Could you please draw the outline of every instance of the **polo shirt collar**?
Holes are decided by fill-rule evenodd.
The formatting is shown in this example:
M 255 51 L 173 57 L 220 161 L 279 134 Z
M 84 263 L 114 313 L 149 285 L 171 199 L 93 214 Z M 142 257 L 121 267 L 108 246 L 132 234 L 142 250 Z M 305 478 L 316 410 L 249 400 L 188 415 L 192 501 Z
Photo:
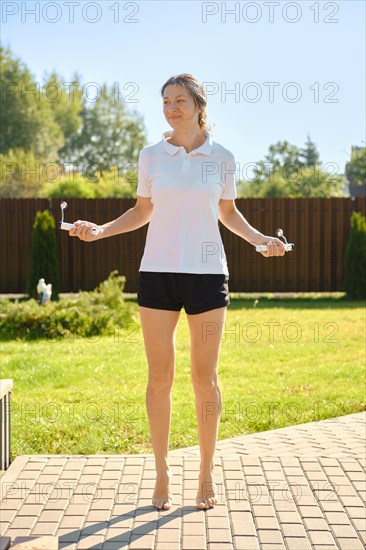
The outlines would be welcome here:
M 207 137 L 206 141 L 202 145 L 196 149 L 190 152 L 189 154 L 194 154 L 198 153 L 206 155 L 210 155 L 212 151 L 213 143 L 212 135 L 208 130 L 204 130 L 204 132 Z M 166 152 L 171 155 L 175 155 L 178 151 L 182 149 L 184 150 L 183 146 L 177 146 L 172 144 L 167 141 L 167 137 L 171 136 L 172 131 L 168 131 L 163 133 L 162 140 L 163 146 Z

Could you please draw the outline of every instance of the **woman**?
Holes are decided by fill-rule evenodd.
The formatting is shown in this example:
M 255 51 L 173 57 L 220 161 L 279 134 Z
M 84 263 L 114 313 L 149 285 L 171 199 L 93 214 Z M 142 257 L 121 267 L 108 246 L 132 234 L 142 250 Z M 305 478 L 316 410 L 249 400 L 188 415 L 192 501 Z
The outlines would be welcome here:
M 189 325 L 191 344 L 191 379 L 195 395 L 201 461 L 196 502 L 197 509 L 208 509 L 216 504 L 213 460 L 217 439 L 221 409 L 221 395 L 217 373 L 220 345 L 229 297 L 227 263 L 218 226 L 218 219 L 229 229 L 253 245 L 268 244 L 268 250 L 262 253 L 265 257 L 284 256 L 284 244 L 277 238 L 264 235 L 251 226 L 236 208 L 235 161 L 233 154 L 213 140 L 206 122 L 206 95 L 204 89 L 192 75 L 182 74 L 170 78 L 161 89 L 164 116 L 173 130 L 164 133 L 161 141 L 143 148 L 139 157 L 137 200 L 135 206 L 113 221 L 100 226 L 100 235 L 93 236 L 90 229 L 96 225 L 79 219 L 69 234 L 87 242 L 135 230 L 150 222 L 144 252 L 139 271 L 138 292 L 139 310 L 149 370 L 146 401 L 156 468 L 156 482 L 152 503 L 157 509 L 170 509 L 172 505 L 170 486 L 171 471 L 168 460 L 169 435 L 171 416 L 171 391 L 175 368 L 175 339 L 180 310 L 184 306 Z M 215 404 L 216 414 L 203 414 L 207 404 Z M 209 326 L 218 327 L 203 338 L 203 328 Z

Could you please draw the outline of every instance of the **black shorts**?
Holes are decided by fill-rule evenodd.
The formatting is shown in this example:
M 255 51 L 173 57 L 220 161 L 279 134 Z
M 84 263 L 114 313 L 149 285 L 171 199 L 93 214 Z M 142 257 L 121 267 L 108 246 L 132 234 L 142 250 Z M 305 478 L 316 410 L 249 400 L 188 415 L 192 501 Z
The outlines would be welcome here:
M 198 314 L 213 309 L 227 306 L 230 302 L 228 284 L 229 276 L 224 274 L 204 274 L 161 272 L 155 272 L 139 271 L 138 282 L 138 305 L 145 307 L 176 311 L 180 311 L 183 306 L 187 314 Z

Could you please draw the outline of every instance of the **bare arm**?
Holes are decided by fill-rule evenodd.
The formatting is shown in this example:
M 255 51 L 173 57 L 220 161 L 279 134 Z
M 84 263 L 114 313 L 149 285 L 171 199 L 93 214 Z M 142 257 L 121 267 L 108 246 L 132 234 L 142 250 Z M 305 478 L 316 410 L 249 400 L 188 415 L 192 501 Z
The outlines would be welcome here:
M 150 198 L 137 196 L 136 204 L 130 209 L 125 212 L 118 218 L 102 225 L 98 226 L 101 230 L 97 236 L 92 235 L 91 230 L 96 224 L 82 220 L 74 222 L 75 227 L 69 231 L 69 236 L 77 236 L 81 240 L 89 242 L 136 230 L 150 222 L 153 206 Z
M 250 225 L 241 213 L 236 207 L 234 200 L 225 200 L 221 199 L 219 205 L 219 219 L 223 225 L 231 231 L 244 239 L 254 246 L 261 244 L 270 244 L 270 249 L 261 253 L 266 257 L 273 256 L 281 256 L 285 254 L 284 244 L 281 240 L 275 237 L 267 236 L 263 234 Z

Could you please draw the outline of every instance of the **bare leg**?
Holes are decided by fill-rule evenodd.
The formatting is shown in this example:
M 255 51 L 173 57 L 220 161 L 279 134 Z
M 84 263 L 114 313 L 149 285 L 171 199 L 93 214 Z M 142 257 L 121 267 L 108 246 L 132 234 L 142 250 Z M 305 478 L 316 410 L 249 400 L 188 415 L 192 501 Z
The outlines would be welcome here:
M 171 390 L 174 378 L 175 366 L 175 341 L 176 329 L 180 314 L 178 311 L 161 310 L 139 306 L 139 310 L 149 370 L 148 383 L 146 391 L 146 404 L 150 427 L 152 443 L 155 457 L 156 476 L 156 484 L 151 504 L 160 509 L 169 509 L 172 505 L 172 496 L 170 490 L 170 478 L 172 474 L 168 462 L 169 437 L 171 418 Z
M 191 378 L 195 394 L 199 442 L 201 459 L 199 481 L 196 503 L 197 508 L 204 509 L 214 506 L 217 502 L 216 494 L 217 490 L 214 480 L 214 467 L 213 462 L 217 439 L 221 414 L 221 395 L 217 373 L 219 354 L 223 329 L 226 316 L 226 306 L 195 315 L 187 315 L 191 337 Z

